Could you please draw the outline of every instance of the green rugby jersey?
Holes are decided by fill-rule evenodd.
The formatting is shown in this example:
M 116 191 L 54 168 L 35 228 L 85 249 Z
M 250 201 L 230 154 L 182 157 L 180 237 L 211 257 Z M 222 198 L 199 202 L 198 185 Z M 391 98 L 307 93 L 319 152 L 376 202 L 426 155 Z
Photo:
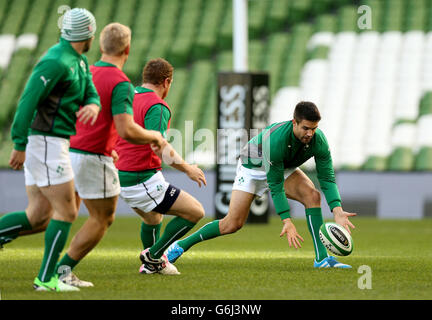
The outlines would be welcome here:
M 68 41 L 60 38 L 60 42 L 51 47 L 36 65 L 30 77 L 20 98 L 12 126 L 12 138 L 15 150 L 24 151 L 28 140 L 28 135 L 42 135 L 68 138 L 75 133 L 76 113 L 81 105 L 94 104 L 101 106 L 98 94 L 94 86 L 86 57 L 76 52 Z
M 335 178 L 331 155 L 328 143 L 322 131 L 318 128 L 309 144 L 303 144 L 300 140 L 296 138 L 293 132 L 293 124 L 291 120 L 286 122 L 275 123 L 267 127 L 259 134 L 250 140 L 246 146 L 241 150 L 241 160 L 244 167 L 257 170 L 263 170 L 266 172 L 267 180 L 276 211 L 282 219 L 290 218 L 290 208 L 284 190 L 284 169 L 298 167 L 313 156 L 315 160 L 317 173 L 317 177 L 328 204 L 331 210 L 336 207 L 341 205 L 341 200 Z

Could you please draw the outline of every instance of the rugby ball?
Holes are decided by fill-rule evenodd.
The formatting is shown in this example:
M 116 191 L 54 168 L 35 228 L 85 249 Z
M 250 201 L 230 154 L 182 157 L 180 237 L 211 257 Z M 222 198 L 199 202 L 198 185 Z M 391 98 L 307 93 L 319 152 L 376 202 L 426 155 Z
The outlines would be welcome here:
M 321 225 L 319 232 L 319 236 L 321 241 L 328 251 L 336 255 L 341 256 L 346 256 L 352 253 L 353 247 L 353 241 L 351 236 L 347 230 L 342 226 L 335 223 L 329 222 Z

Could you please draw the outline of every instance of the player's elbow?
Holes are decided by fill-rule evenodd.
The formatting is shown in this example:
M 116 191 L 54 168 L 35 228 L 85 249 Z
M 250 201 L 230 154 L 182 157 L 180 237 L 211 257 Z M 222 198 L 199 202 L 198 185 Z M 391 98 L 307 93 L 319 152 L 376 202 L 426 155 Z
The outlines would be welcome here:
M 127 139 L 128 135 L 128 133 L 127 126 L 116 126 L 116 129 L 119 136 L 123 139 Z
M 120 114 L 122 115 L 118 115 L 114 116 L 114 121 L 116 130 L 119 136 L 123 139 L 129 142 L 133 143 L 136 138 L 136 132 L 135 123 L 132 116 L 127 114 Z
M 134 143 L 135 139 L 134 130 L 130 126 L 126 126 L 124 127 L 123 127 L 119 130 L 117 130 L 120 137 L 127 141 L 131 143 Z

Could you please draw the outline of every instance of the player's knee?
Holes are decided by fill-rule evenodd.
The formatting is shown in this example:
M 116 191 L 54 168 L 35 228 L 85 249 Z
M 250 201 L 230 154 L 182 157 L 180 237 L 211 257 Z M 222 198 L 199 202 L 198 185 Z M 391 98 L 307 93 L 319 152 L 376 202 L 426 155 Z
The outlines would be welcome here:
M 158 213 L 154 212 L 150 212 L 152 213 L 148 213 L 141 215 L 143 222 L 148 225 L 157 225 L 163 222 L 163 214 Z
M 101 227 L 106 228 L 110 227 L 114 221 L 115 217 L 115 214 L 112 212 L 105 212 L 94 215 L 94 218 Z
M 106 219 L 106 226 L 109 227 L 113 224 L 115 217 L 115 215 L 113 214 L 111 215 L 109 215 Z
M 304 205 L 307 207 L 317 207 L 321 205 L 321 196 L 320 192 L 316 189 L 315 188 L 311 188 L 307 193 L 307 194 L 305 197 Z
M 229 234 L 234 233 L 241 229 L 243 225 L 243 221 L 235 219 L 229 219 L 225 218 L 221 220 L 220 226 L 220 230 L 221 234 Z
M 32 227 L 32 229 L 36 229 L 45 230 L 52 216 L 53 212 L 53 211 L 50 207 L 46 206 L 29 206 L 26 210 L 27 217 Z
M 72 222 L 74 222 L 78 216 L 78 211 L 76 210 L 71 210 L 67 211 L 66 210 L 63 214 L 62 212 L 62 217 L 63 217 L 65 221 Z
M 196 221 L 197 222 L 205 216 L 205 211 L 201 203 L 199 202 L 197 202 L 195 213 L 195 217 Z
M 43 217 L 42 215 L 37 217 L 32 217 L 32 219 L 30 219 L 30 223 L 33 229 L 45 230 L 49 224 L 50 218 L 48 215 L 44 215 Z
M 192 207 L 190 211 L 188 213 L 188 217 L 187 215 L 186 219 L 194 223 L 196 223 L 205 216 L 205 211 L 202 205 L 199 201 L 195 201 L 193 205 L 190 207 Z

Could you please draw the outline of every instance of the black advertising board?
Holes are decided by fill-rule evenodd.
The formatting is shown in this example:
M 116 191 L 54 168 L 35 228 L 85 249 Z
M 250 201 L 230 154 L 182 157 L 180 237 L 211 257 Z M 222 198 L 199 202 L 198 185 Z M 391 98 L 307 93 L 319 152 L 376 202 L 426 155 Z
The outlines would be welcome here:
M 220 72 L 218 76 L 218 119 L 216 181 L 216 192 L 215 199 L 216 219 L 222 219 L 228 212 L 229 202 L 236 171 L 240 150 L 250 139 L 268 125 L 268 119 L 270 99 L 269 82 L 269 77 L 267 73 L 236 73 Z M 247 222 L 254 223 L 268 223 L 268 201 L 268 194 L 266 193 L 253 201 Z

